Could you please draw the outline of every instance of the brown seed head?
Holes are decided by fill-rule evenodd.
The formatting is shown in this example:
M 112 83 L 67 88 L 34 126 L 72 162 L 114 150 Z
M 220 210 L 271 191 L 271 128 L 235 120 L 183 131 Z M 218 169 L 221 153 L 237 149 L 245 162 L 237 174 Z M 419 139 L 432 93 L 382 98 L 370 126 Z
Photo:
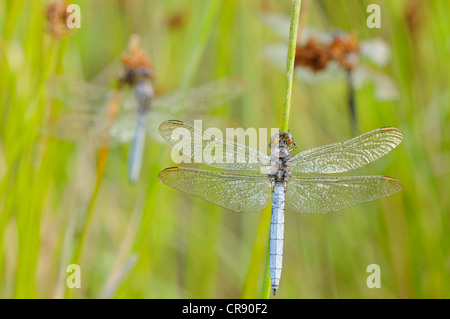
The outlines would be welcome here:
M 67 12 L 68 4 L 64 1 L 57 1 L 52 3 L 47 6 L 45 14 L 47 19 L 47 28 L 50 33 L 56 38 L 60 38 L 65 35 L 69 34 L 73 30 L 67 27 L 67 20 L 70 15 L 70 12 Z
M 356 36 L 352 33 L 348 34 L 343 34 L 336 36 L 333 40 L 326 48 L 329 52 L 332 58 L 333 59 L 340 63 L 342 67 L 348 70 L 352 70 L 356 65 L 356 61 L 351 57 L 360 52 L 360 46 L 356 39 Z
M 129 42 L 128 51 L 121 54 L 121 60 L 123 64 L 125 69 L 125 73 L 123 77 L 122 76 L 122 81 L 130 85 L 133 85 L 143 76 L 153 80 L 153 67 L 151 62 L 149 58 L 144 51 L 139 48 L 140 37 L 136 35 L 132 35 Z
M 312 36 L 304 46 L 298 46 L 296 50 L 295 60 L 295 64 L 309 68 L 315 72 L 325 69 L 328 63 L 331 59 L 330 55 L 320 43 Z
M 330 61 L 333 60 L 337 61 L 343 68 L 350 70 L 354 68 L 356 64 L 354 57 L 360 52 L 360 46 L 354 34 L 347 34 L 345 35 L 339 35 L 334 37 L 332 42 L 327 44 L 321 43 L 315 38 L 312 36 L 304 46 L 298 46 L 296 50 L 295 64 L 298 65 L 309 68 L 313 71 L 317 72 L 325 69 Z

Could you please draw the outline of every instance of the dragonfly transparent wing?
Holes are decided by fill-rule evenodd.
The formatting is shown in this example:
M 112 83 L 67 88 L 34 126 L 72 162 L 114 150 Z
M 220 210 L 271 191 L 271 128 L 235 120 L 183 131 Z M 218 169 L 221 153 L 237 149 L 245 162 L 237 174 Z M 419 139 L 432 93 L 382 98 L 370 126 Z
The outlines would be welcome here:
M 271 44 L 265 45 L 262 49 L 262 53 L 264 57 L 265 58 L 277 67 L 278 69 L 283 70 L 285 67 L 285 63 L 287 56 L 288 51 L 286 46 L 285 43 L 273 43 L 275 44 Z
M 288 39 L 289 37 L 290 24 L 290 20 L 286 15 L 274 13 L 264 13 L 262 16 L 262 20 L 266 26 L 267 26 L 281 37 L 284 39 Z
M 208 134 L 186 124 L 180 121 L 173 120 L 164 122 L 160 125 L 159 130 L 160 135 L 171 145 L 182 154 L 191 158 L 197 163 L 202 163 L 217 168 L 233 170 L 239 170 L 260 171 L 261 167 L 270 165 L 270 157 L 266 154 L 252 147 L 226 140 L 218 136 Z
M 172 94 L 166 96 L 156 97 L 151 106 L 157 111 L 172 115 L 182 112 L 200 114 L 230 102 L 238 96 L 242 94 L 246 86 L 244 81 L 237 77 L 227 77 L 211 82 L 207 83 L 193 89 L 179 90 Z
M 226 128 L 233 127 L 240 127 L 241 125 L 239 121 L 223 116 L 201 115 L 197 115 L 187 114 L 182 116 L 187 122 L 191 123 L 195 120 L 202 120 L 202 127 L 216 127 L 225 131 Z M 161 123 L 167 120 L 169 115 L 164 112 L 159 112 L 155 110 L 151 110 L 150 115 L 148 121 L 148 128 L 147 132 L 150 138 L 155 141 L 159 143 L 166 143 L 163 139 L 158 133 L 158 129 Z M 126 135 L 130 130 L 130 124 L 128 127 L 118 126 L 118 131 L 123 130 Z
M 131 141 L 136 131 L 136 127 L 138 120 L 138 114 L 135 112 L 121 112 L 111 128 L 111 137 L 121 143 L 125 143 Z M 164 143 L 163 138 L 158 133 L 158 128 L 162 122 L 166 121 L 168 115 L 165 113 L 161 113 L 154 110 L 150 110 L 146 124 L 147 128 L 147 134 L 151 139 L 160 143 Z M 218 117 L 219 116 L 200 116 L 195 118 L 203 120 L 203 125 L 209 127 L 235 127 L 239 125 L 239 123 L 230 119 Z M 190 118 L 190 116 L 184 116 L 184 118 Z
M 111 128 L 111 137 L 121 143 L 125 143 L 131 141 L 136 131 L 136 127 L 138 120 L 138 114 L 135 112 L 121 112 Z M 154 110 L 150 110 L 148 116 L 146 124 L 147 128 L 147 134 L 151 139 L 160 143 L 164 143 L 164 141 L 158 133 L 158 128 L 162 122 L 166 121 L 168 115 L 165 113 L 161 113 Z M 215 127 L 233 127 L 239 124 L 235 121 L 228 119 L 215 116 L 200 116 L 195 119 L 201 119 L 204 126 Z M 184 116 L 184 118 L 188 118 L 191 116 Z
M 386 66 L 389 61 L 391 56 L 391 52 L 390 48 L 386 42 L 380 38 L 374 38 L 374 39 L 362 41 L 360 42 L 361 46 L 361 54 L 366 58 L 373 62 L 377 67 L 382 67 Z
M 375 92 L 375 98 L 379 101 L 389 101 L 396 100 L 400 98 L 400 93 L 396 84 L 393 79 L 384 73 L 367 68 L 365 68 L 368 72 L 371 79 L 374 84 Z
M 63 140 L 75 142 L 85 142 L 97 144 L 100 143 L 105 134 L 110 134 L 113 142 L 124 143 L 130 141 L 135 131 L 137 116 L 134 112 L 128 111 L 124 111 L 119 114 L 112 125 L 108 122 L 108 116 L 107 111 L 104 107 L 101 112 L 87 111 L 73 111 L 63 112 L 58 116 L 57 120 L 50 121 L 43 130 L 43 133 L 51 135 Z
M 116 92 L 86 82 L 60 77 L 54 77 L 48 85 L 52 96 L 61 101 L 68 107 L 60 114 L 58 121 L 50 123 L 44 131 L 59 138 L 72 141 L 99 141 L 98 136 L 103 134 L 109 126 L 107 113 L 111 102 L 115 97 Z M 182 90 L 170 95 L 155 99 L 152 104 L 152 109 L 149 117 L 148 130 L 149 135 L 158 141 L 162 141 L 156 132 L 160 123 L 178 113 L 184 113 L 186 118 L 203 118 L 199 114 L 208 109 L 216 107 L 230 101 L 243 92 L 246 84 L 238 77 L 229 77 L 212 82 L 191 90 Z M 136 107 L 136 101 L 133 90 L 126 89 L 120 91 L 120 111 L 110 130 L 112 140 L 123 144 L 131 140 L 135 132 L 137 120 Z
M 107 127 L 106 125 L 106 121 L 103 121 L 101 117 L 97 115 L 82 113 L 64 113 L 57 120 L 51 121 L 43 128 L 42 132 L 47 135 L 56 136 L 58 139 L 75 142 L 84 142 L 88 141 L 90 142 L 99 140 Z
M 112 91 L 93 85 L 86 82 L 70 79 L 63 77 L 55 77 L 50 79 L 48 83 L 49 92 L 52 97 L 70 106 L 81 110 L 94 108 L 103 107 L 107 99 L 112 98 Z
M 57 137 L 57 138 L 69 141 L 95 143 L 100 141 L 100 138 L 108 128 L 107 114 L 96 114 L 92 112 L 64 112 L 59 116 L 57 120 L 48 124 L 45 130 L 46 133 Z M 138 120 L 138 113 L 130 110 L 121 110 L 114 122 L 109 130 L 112 142 L 121 144 L 130 142 L 133 138 L 136 132 L 136 128 Z M 163 115 L 152 111 L 150 111 L 147 122 L 147 134 L 154 140 L 164 144 L 164 140 L 158 135 L 158 127 L 162 121 L 167 120 L 167 115 Z
M 112 136 L 112 140 L 116 142 L 123 143 L 130 141 L 135 131 L 137 116 L 135 113 L 136 107 L 136 101 L 133 90 L 122 90 L 118 92 L 104 88 L 82 81 L 69 79 L 64 77 L 55 77 L 50 80 L 49 85 L 49 90 L 51 95 L 65 104 L 66 108 L 60 114 L 57 121 L 51 122 L 46 129 L 46 132 L 65 140 L 76 141 L 87 141 L 94 143 L 101 141 L 99 137 L 105 135 L 105 130 L 109 129 L 108 111 L 115 98 L 118 99 L 121 109 L 109 131 Z
M 359 168 L 380 158 L 396 147 L 401 141 L 403 137 L 401 131 L 393 127 L 384 127 L 361 135 L 344 142 L 340 142 L 312 148 L 301 152 L 292 157 L 291 162 L 291 168 L 293 172 L 302 173 L 339 173 L 352 170 Z
M 138 116 L 137 112 L 121 112 L 118 117 L 113 124 L 111 128 L 110 133 L 112 138 L 120 143 L 126 143 L 132 140 L 136 132 L 136 128 L 138 120 Z M 149 119 L 152 115 L 150 112 Z
M 49 92 L 52 97 L 62 102 L 70 108 L 76 110 L 93 112 L 94 113 L 108 107 L 109 102 L 114 98 L 114 90 L 92 84 L 84 81 L 71 79 L 64 77 L 54 77 L 48 81 Z M 136 103 L 133 90 L 122 90 L 121 95 L 121 109 L 135 109 Z
M 49 92 L 52 97 L 62 102 L 70 108 L 83 111 L 96 112 L 108 107 L 109 102 L 114 98 L 115 91 L 114 90 L 92 84 L 87 82 L 61 77 L 55 77 L 49 80 L 48 85 Z M 133 90 L 126 89 L 121 91 L 120 96 L 120 105 L 121 109 L 129 110 L 136 109 L 136 101 Z
M 190 195 L 198 197 L 216 205 L 238 212 L 258 212 L 268 206 L 271 200 L 271 195 L 272 187 L 268 176 L 256 173 L 236 172 L 218 172 L 189 168 L 167 168 L 159 173 L 159 180 L 163 183 L 171 187 Z
M 282 14 L 272 13 L 264 13 L 262 17 L 263 22 L 273 31 L 279 35 L 282 38 L 287 40 L 289 38 L 290 22 L 290 17 Z M 333 40 L 332 34 L 313 28 L 309 27 L 301 30 L 301 38 L 298 39 L 298 43 L 304 44 L 312 37 L 323 43 L 330 42 Z
M 397 179 L 385 176 L 354 176 L 342 177 L 293 174 L 290 181 L 287 186 L 286 195 L 286 200 L 289 207 L 298 212 L 303 213 L 312 213 L 316 214 L 325 213 L 336 211 L 361 203 L 388 196 L 400 191 L 401 185 Z

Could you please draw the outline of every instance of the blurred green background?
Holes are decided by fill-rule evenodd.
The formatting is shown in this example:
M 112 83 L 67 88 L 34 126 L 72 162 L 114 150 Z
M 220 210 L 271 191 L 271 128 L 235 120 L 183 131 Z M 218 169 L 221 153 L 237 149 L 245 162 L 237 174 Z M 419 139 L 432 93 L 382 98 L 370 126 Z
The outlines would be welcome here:
M 115 0 L 73 1 L 81 6 L 81 28 L 63 38 L 56 38 L 46 31 L 45 9 L 49 2 L 40 0 L 0 0 L 0 298 L 89 298 L 106 297 L 129 298 L 244 298 L 261 297 L 271 207 L 259 214 L 237 214 L 186 196 L 160 183 L 156 176 L 162 168 L 173 166 L 168 145 L 147 141 L 141 182 L 130 186 L 126 173 L 129 144 L 110 149 L 106 170 L 93 207 L 89 208 L 95 183 L 96 151 L 89 148 L 89 140 L 79 143 L 69 143 L 41 133 L 49 118 L 57 118 L 64 104 L 53 100 L 48 93 L 47 80 L 56 74 L 89 81 L 110 65 L 126 48 L 129 37 L 133 32 L 141 36 L 143 48 L 154 62 L 157 91 L 169 92 L 180 87 L 191 87 L 228 75 L 240 75 L 247 83 L 247 91 L 237 100 L 215 114 L 238 119 L 244 127 L 279 127 L 285 75 L 262 56 L 263 45 L 284 40 L 264 24 L 261 16 L 269 11 L 290 16 L 291 0 L 188 0 L 184 1 L 150 0 Z M 303 215 L 287 210 L 283 269 L 278 298 L 450 298 L 449 168 L 450 160 L 449 102 L 450 2 L 443 0 L 360 1 L 356 0 L 303 0 L 301 23 L 324 30 L 340 29 L 354 32 L 359 40 L 382 37 L 392 48 L 392 57 L 384 72 L 393 78 L 402 96 L 397 101 L 379 102 L 374 97 L 374 86 L 366 86 L 355 93 L 360 133 L 384 126 L 395 126 L 403 131 L 404 139 L 400 146 L 382 159 L 356 173 L 394 176 L 403 183 L 402 191 L 392 196 L 326 215 Z M 347 107 L 347 83 L 341 82 L 312 86 L 295 79 L 290 127 L 299 150 L 351 138 Z M 79 263 L 81 267 L 81 289 L 66 289 L 66 266 L 73 263 L 82 235 L 85 239 Z M 381 6 L 382 29 L 368 29 L 366 8 L 372 2 Z M 381 289 L 368 289 L 366 267 L 377 263 L 381 268 Z M 85 223 L 88 209 L 93 213 L 91 222 Z

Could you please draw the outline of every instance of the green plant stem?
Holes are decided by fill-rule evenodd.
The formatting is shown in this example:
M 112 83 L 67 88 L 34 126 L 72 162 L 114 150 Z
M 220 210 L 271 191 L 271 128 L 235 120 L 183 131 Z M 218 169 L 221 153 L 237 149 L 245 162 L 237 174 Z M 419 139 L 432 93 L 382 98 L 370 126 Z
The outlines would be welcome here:
M 288 48 L 288 52 L 286 68 L 286 80 L 284 90 L 281 123 L 280 131 L 287 132 L 289 125 L 289 119 L 291 100 L 292 89 L 294 70 L 295 55 L 297 42 L 297 38 L 299 19 L 300 16 L 301 0 L 293 0 L 291 15 L 290 30 Z M 268 299 L 271 291 L 269 259 L 270 249 L 270 239 L 267 248 L 267 256 L 262 289 L 262 297 Z
M 262 288 L 262 298 L 269 299 L 271 290 L 270 266 L 270 234 L 267 241 L 266 266 L 265 264 L 264 274 Z
M 288 131 L 289 118 L 291 101 L 292 85 L 293 81 L 294 69 L 295 56 L 297 41 L 298 26 L 300 13 L 301 0 L 294 0 L 292 8 L 291 17 L 289 40 L 288 47 L 288 52 L 286 68 L 286 80 L 284 90 L 282 113 L 281 124 L 280 130 L 286 132 Z

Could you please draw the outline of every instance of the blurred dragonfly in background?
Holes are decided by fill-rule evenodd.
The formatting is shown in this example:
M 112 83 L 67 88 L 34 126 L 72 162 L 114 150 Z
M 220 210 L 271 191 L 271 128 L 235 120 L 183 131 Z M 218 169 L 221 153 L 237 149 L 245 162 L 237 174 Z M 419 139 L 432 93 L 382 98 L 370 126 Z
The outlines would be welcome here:
M 396 147 L 403 138 L 401 131 L 392 127 L 385 127 L 369 132 L 346 141 L 308 149 L 293 156 L 289 155 L 296 147 L 292 135 L 284 132 L 275 133 L 270 140 L 271 156 L 255 148 L 207 134 L 180 121 L 172 120 L 161 124 L 159 128 L 160 135 L 179 152 L 194 159 L 201 158 L 203 164 L 229 171 L 214 171 L 183 167 L 171 167 L 159 172 L 159 181 L 178 190 L 203 199 L 216 205 L 238 212 L 256 212 L 262 210 L 272 202 L 272 211 L 270 235 L 270 270 L 273 295 L 277 292 L 281 275 L 284 232 L 284 218 L 285 202 L 293 210 L 302 213 L 326 213 L 343 209 L 353 205 L 385 197 L 400 191 L 401 185 L 397 179 L 386 176 L 352 176 L 340 177 L 328 174 L 341 173 L 359 168 L 380 158 Z M 184 142 L 180 144 L 180 134 Z
M 353 33 L 338 31 L 328 33 L 310 28 L 303 30 L 296 49 L 295 65 L 296 65 L 295 75 L 305 83 L 316 84 L 346 79 L 348 83 L 348 104 L 353 133 L 357 132 L 357 119 L 355 105 L 354 90 L 372 82 L 375 89 L 375 98 L 380 101 L 387 101 L 399 99 L 399 92 L 395 83 L 389 76 L 369 65 L 371 64 L 378 68 L 385 67 L 389 61 L 391 53 L 388 45 L 380 38 L 362 41 L 358 41 Z M 284 42 L 264 46 L 263 52 L 264 56 L 282 69 L 284 69 L 287 55 L 287 48 Z M 262 19 L 269 27 L 281 36 L 287 38 L 289 32 L 290 20 L 283 15 L 273 14 L 265 14 Z
M 101 142 L 103 148 L 107 147 L 111 141 L 122 143 L 132 141 L 128 164 L 129 179 L 131 183 L 136 183 L 139 179 L 146 137 L 147 133 L 151 138 L 158 140 L 157 128 L 160 123 L 175 116 L 180 116 L 187 119 L 204 119 L 209 125 L 220 125 L 221 119 L 209 117 L 204 114 L 237 98 L 245 90 L 245 84 L 243 80 L 237 77 L 226 77 L 191 89 L 179 90 L 167 95 L 155 95 L 153 84 L 154 72 L 150 60 L 138 46 L 139 40 L 138 36 L 133 36 L 130 41 L 128 51 L 120 57 L 125 70 L 119 80 L 115 90 L 110 90 L 81 81 L 72 80 L 65 78 L 56 78 L 51 81 L 50 90 L 53 96 L 69 106 L 60 115 L 56 121 L 50 124 L 50 133 L 60 138 L 70 140 L 80 140 L 92 142 Z M 123 90 L 126 85 L 134 90 Z M 231 119 L 226 122 L 231 123 Z

